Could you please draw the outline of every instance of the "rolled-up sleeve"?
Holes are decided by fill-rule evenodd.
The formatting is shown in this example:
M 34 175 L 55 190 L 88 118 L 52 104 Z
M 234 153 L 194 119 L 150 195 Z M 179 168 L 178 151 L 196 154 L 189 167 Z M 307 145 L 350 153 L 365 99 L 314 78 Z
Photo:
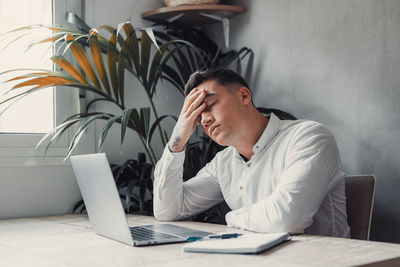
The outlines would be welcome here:
M 185 156 L 185 152 L 172 153 L 167 146 L 164 150 L 162 157 L 155 167 L 154 176 L 154 192 L 153 208 L 155 219 L 167 221 L 184 219 L 205 210 L 223 201 L 223 197 L 221 191 L 216 175 L 215 162 L 211 161 L 204 168 L 200 170 L 196 176 L 185 182 L 182 181 L 183 173 L 183 167 Z

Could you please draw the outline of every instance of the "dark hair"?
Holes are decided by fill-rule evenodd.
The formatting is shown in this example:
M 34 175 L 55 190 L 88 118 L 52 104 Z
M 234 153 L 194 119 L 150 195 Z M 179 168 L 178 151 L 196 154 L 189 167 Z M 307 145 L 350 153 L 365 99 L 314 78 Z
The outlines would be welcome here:
M 221 85 L 225 86 L 229 85 L 236 84 L 249 88 L 247 83 L 240 75 L 233 71 L 228 69 L 223 69 L 211 68 L 200 71 L 195 71 L 189 78 L 188 82 L 186 83 L 184 93 L 185 91 L 185 96 L 189 94 L 191 90 L 195 88 L 202 83 L 209 80 L 215 80 Z

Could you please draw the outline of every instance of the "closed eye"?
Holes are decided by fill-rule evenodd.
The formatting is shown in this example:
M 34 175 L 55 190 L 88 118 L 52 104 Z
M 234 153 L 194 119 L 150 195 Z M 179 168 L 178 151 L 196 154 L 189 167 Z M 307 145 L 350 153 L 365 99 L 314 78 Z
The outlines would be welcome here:
M 208 107 L 204 108 L 208 111 L 211 110 L 212 106 L 214 106 L 215 105 L 217 101 L 214 101 L 214 102 L 206 106 Z

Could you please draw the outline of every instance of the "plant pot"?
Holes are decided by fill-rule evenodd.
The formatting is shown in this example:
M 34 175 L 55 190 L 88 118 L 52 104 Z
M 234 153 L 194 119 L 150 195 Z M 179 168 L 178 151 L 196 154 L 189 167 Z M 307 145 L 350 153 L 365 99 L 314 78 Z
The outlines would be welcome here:
M 166 6 L 171 7 L 182 5 L 192 5 L 209 4 L 218 4 L 219 2 L 219 0 L 164 0 L 164 4 L 165 2 Z

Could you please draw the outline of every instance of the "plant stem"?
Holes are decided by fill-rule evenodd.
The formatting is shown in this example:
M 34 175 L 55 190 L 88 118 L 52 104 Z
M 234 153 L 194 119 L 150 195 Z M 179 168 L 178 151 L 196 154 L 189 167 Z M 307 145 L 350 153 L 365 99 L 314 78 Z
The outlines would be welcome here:
M 153 156 L 154 160 L 155 163 L 157 162 L 157 159 L 153 149 L 151 145 L 149 143 L 149 148 Z M 154 167 L 155 165 L 154 163 Z
M 153 150 L 150 144 L 148 147 L 147 144 L 144 139 L 139 133 L 138 135 L 143 145 L 150 160 L 154 167 L 156 163 L 156 158 Z
M 155 120 L 158 120 L 159 119 L 155 106 L 148 90 L 146 90 L 146 92 L 150 101 L 155 117 Z M 164 147 L 165 147 L 167 142 L 164 138 L 162 131 L 162 129 L 160 123 L 159 123 L 157 127 L 158 127 L 159 132 L 163 146 Z

